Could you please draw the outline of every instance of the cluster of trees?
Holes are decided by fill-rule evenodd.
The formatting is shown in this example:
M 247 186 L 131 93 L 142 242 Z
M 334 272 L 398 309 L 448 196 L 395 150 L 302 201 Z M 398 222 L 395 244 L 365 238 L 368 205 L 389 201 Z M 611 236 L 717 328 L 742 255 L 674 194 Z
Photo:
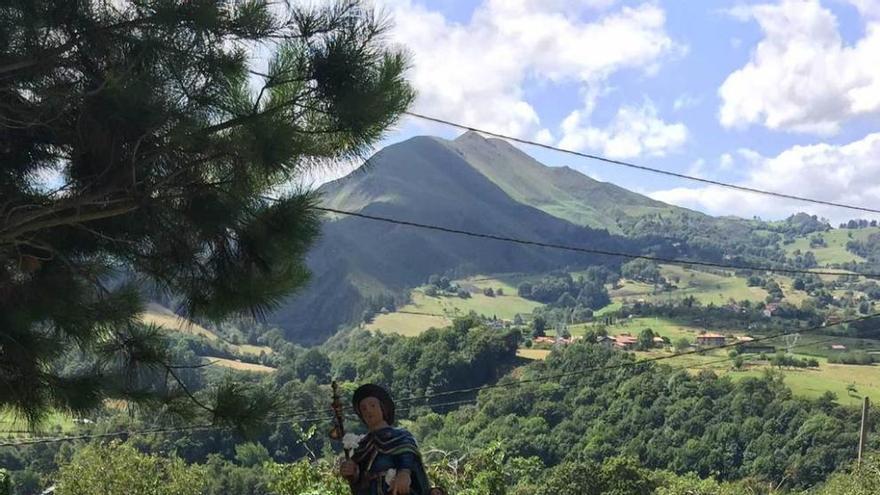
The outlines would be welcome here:
M 431 297 L 435 297 L 440 295 L 457 296 L 466 299 L 472 297 L 469 291 L 450 281 L 448 277 L 437 275 L 431 275 L 428 280 L 428 285 L 425 290 L 425 294 Z
M 795 397 L 776 374 L 734 381 L 705 370 L 696 375 L 663 366 L 640 365 L 603 371 L 595 368 L 620 364 L 635 358 L 583 342 L 554 351 L 546 361 L 525 368 L 522 380 L 586 369 L 597 370 L 587 374 L 568 376 L 564 381 L 531 382 L 500 390 L 484 390 L 478 406 L 464 408 L 441 421 L 430 417 L 416 418 L 417 429 L 424 441 L 443 450 L 482 446 L 498 438 L 510 456 L 537 457 L 547 466 L 558 466 L 570 462 L 589 460 L 597 462 L 621 454 L 637 457 L 641 466 L 726 480 L 749 478 L 780 481 L 791 487 L 812 487 L 850 460 L 858 440 L 858 411 L 837 405 L 832 394 L 815 401 Z
M 144 452 L 131 443 L 113 442 L 105 445 L 95 444 L 83 448 L 61 466 L 55 493 L 65 495 L 216 495 L 223 493 L 242 495 L 350 495 L 350 488 L 335 472 L 334 463 L 327 458 L 308 458 L 292 463 L 278 463 L 271 460 L 265 451 L 248 444 L 238 445 L 234 462 L 219 462 L 215 457 L 203 463 L 188 464 L 174 454 L 163 456 Z M 693 473 L 680 475 L 668 470 L 648 469 L 633 456 L 612 456 L 602 460 L 574 459 L 549 468 L 538 458 L 511 455 L 497 442 L 463 454 L 433 451 L 424 458 L 432 485 L 442 487 L 447 493 L 461 495 L 554 495 L 574 492 L 587 495 L 739 495 L 745 493 L 761 495 L 776 493 L 773 484 L 754 479 L 719 482 L 712 478 L 702 479 Z M 832 475 L 822 486 L 810 491 L 811 495 L 868 495 L 880 491 L 880 458 L 869 456 L 860 470 L 850 469 L 848 465 Z
M 800 358 L 787 354 L 782 351 L 778 351 L 777 353 L 770 357 L 759 355 L 759 359 L 764 358 L 769 361 L 772 366 L 783 368 L 783 367 L 796 368 L 818 368 L 819 364 L 818 360 L 814 358 Z
M 601 493 L 685 495 L 690 493 L 733 494 L 750 487 L 782 481 L 795 488 L 815 485 L 849 460 L 857 439 L 857 411 L 836 405 L 832 396 L 811 400 L 795 398 L 776 375 L 732 381 L 705 371 L 696 376 L 666 366 L 643 364 L 482 391 L 477 405 L 432 411 L 430 402 L 401 413 L 427 453 L 432 477 L 454 493 L 483 494 L 565 493 L 574 481 Z M 266 495 L 346 493 L 326 460 L 332 446 L 316 427 L 304 432 L 297 424 L 271 424 L 258 431 L 252 441 L 244 441 L 231 430 L 156 435 L 139 439 L 133 444 L 71 448 L 69 444 L 0 450 L 0 464 L 11 468 L 20 494 L 39 490 L 42 478 L 59 481 L 60 493 L 138 493 L 142 484 L 154 494 L 164 494 L 164 487 L 188 486 L 177 493 Z M 287 410 L 316 410 L 326 406 L 329 387 L 320 384 L 328 375 L 345 380 L 342 387 L 348 394 L 358 382 L 371 381 L 388 385 L 397 398 L 520 379 L 529 379 L 632 362 L 631 356 L 582 341 L 553 352 L 547 360 L 520 368 L 518 379 L 504 375 L 519 363 L 516 355 L 519 333 L 484 329 L 478 316 L 457 319 L 451 328 L 431 330 L 414 339 L 356 330 L 338 336 L 319 349 L 288 349 L 276 376 L 241 378 L 274 382 Z M 144 479 L 118 484 L 113 479 L 125 480 L 135 466 L 167 483 L 157 488 Z M 122 423 L 101 422 L 98 432 L 118 429 Z M 653 332 L 645 331 L 639 338 L 653 343 Z M 100 466 L 97 460 L 112 454 L 115 460 Z M 47 476 L 58 461 L 62 471 Z M 173 450 L 181 460 L 163 457 Z M 442 452 L 454 452 L 455 464 Z M 302 363 L 317 363 L 308 372 Z M 118 418 L 130 427 L 131 418 Z
M 364 323 L 368 323 L 372 322 L 376 315 L 384 311 L 389 311 L 393 312 L 396 308 L 396 302 L 395 298 L 392 294 L 384 293 L 380 293 L 369 296 L 365 298 L 364 303 L 365 307 L 363 313 L 362 320 Z
M 619 278 L 617 274 L 604 267 L 591 267 L 575 279 L 568 272 L 559 272 L 551 274 L 534 283 L 526 282 L 519 285 L 518 294 L 522 297 L 544 303 L 551 309 L 563 309 L 582 315 L 574 321 L 584 321 L 579 318 L 588 318 L 592 316 L 592 311 L 602 308 L 610 304 L 610 298 L 605 284 L 616 282 Z
M 621 266 L 621 275 L 626 278 L 633 280 L 654 284 L 662 284 L 666 282 L 660 273 L 659 267 L 656 263 L 649 260 L 641 259 L 636 259 L 626 263 Z
M 847 250 L 866 259 L 871 263 L 880 263 L 880 233 L 872 233 L 865 241 L 855 240 L 849 240 L 846 245 Z
M 850 351 L 852 352 L 834 353 L 828 355 L 828 362 L 838 364 L 863 365 L 871 365 L 880 362 L 880 356 L 870 354 L 864 351 Z
M 801 212 L 791 216 L 780 222 L 768 222 L 764 227 L 765 229 L 785 235 L 787 237 L 804 236 L 809 234 L 831 230 L 831 226 L 826 218 L 820 218 L 817 216 Z
M 839 228 L 844 229 L 862 229 L 870 227 L 878 227 L 878 220 L 856 219 L 852 219 L 848 221 L 839 225 Z

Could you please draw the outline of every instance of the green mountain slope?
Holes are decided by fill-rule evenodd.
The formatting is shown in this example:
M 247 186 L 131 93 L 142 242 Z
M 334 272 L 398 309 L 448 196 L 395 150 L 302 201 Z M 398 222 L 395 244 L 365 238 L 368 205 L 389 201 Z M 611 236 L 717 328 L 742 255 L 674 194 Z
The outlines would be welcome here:
M 682 213 L 700 214 L 666 204 L 627 190 L 613 184 L 597 181 L 568 167 L 547 167 L 505 141 L 498 139 L 486 139 L 474 132 L 467 132 L 455 140 L 452 145 L 471 165 L 497 185 L 515 200 L 576 224 L 596 228 L 604 228 L 614 233 L 621 233 L 620 222 L 648 215 Z
M 541 272 L 571 265 L 619 262 L 568 252 L 467 237 L 350 217 L 329 218 L 323 227 L 322 238 L 312 251 L 309 262 L 313 275 L 312 283 L 280 309 L 273 319 L 294 339 L 301 342 L 320 341 L 337 330 L 338 326 L 358 320 L 364 309 L 367 296 L 384 293 L 402 295 L 434 273 L 462 274 L 519 271 Z M 582 227 L 517 201 L 470 163 L 453 142 L 431 137 L 417 137 L 384 149 L 371 158 L 368 165 L 344 178 L 327 184 L 320 189 L 326 206 L 466 230 L 507 236 L 618 249 L 632 249 L 626 240 L 612 237 L 606 232 Z

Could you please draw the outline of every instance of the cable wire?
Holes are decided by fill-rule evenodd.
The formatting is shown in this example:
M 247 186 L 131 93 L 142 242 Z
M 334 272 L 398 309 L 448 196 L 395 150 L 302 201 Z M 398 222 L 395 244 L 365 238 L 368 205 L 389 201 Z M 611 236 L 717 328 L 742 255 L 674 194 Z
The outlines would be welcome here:
M 684 179 L 746 192 L 823 205 L 865 212 L 880 214 L 880 209 L 875 209 L 862 206 L 834 202 L 745 186 L 718 181 L 636 164 L 620 160 L 612 159 L 598 155 L 576 151 L 485 130 L 439 118 L 413 112 L 407 111 L 403 113 L 416 118 L 457 128 L 476 132 L 495 137 L 545 149 L 573 155 L 614 165 L 621 166 L 642 171 Z
M 452 390 L 419 396 L 414 396 L 398 399 L 396 403 L 409 403 L 415 401 L 425 401 L 436 398 L 498 388 L 508 388 L 524 384 L 558 380 L 572 376 L 577 376 L 600 371 L 607 371 L 632 367 L 668 360 L 709 351 L 714 351 L 746 345 L 742 341 L 703 349 L 698 349 L 638 360 L 634 360 L 612 365 L 592 367 L 570 372 L 541 376 L 533 378 Z M 123 430 L 115 432 L 46 438 L 36 438 L 13 442 L 0 443 L 0 447 L 15 447 L 29 445 L 132 435 L 231 428 L 231 426 L 206 424 L 180 427 L 156 428 L 140 430 Z M 805 333 L 821 329 L 874 319 L 880 317 L 880 313 L 873 314 L 841 321 L 827 325 L 816 326 L 804 329 L 799 328 L 769 336 L 753 339 L 749 344 L 763 342 L 798 333 Z M 402 407 L 397 411 L 405 411 L 420 407 L 437 407 L 466 404 L 476 402 L 477 398 L 435 404 L 419 404 Z M 289 418 L 279 421 L 271 421 L 266 424 L 304 423 L 326 421 L 333 419 L 328 415 L 309 418 Z M 695 365 L 684 365 L 680 368 L 694 368 L 704 366 L 711 363 L 702 363 Z M 814 345 L 818 342 L 803 343 L 803 346 Z M 728 357 L 717 361 L 721 362 L 733 359 Z M 314 410 L 305 412 L 319 413 L 322 411 Z M 827 340 L 835 340 L 836 336 Z
M 880 278 L 880 273 L 859 273 L 839 271 L 796 269 L 749 265 L 729 264 L 692 260 L 685 260 L 649 255 L 644 255 L 544 242 L 470 231 L 434 225 L 351 211 L 319 206 L 312 207 L 320 211 L 399 225 L 479 238 L 519 244 L 598 255 L 639 259 L 671 264 L 697 266 L 703 266 L 736 270 L 746 270 L 778 273 L 837 276 L 843 275 L 873 278 Z

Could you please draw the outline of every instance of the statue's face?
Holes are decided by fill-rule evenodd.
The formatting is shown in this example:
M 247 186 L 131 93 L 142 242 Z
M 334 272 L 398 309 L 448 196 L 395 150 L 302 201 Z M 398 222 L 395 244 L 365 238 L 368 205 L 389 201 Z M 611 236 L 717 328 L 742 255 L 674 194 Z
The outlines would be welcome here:
M 383 423 L 384 421 L 384 416 L 380 401 L 374 397 L 368 397 L 359 402 L 359 407 L 361 415 L 368 428 L 373 428 Z

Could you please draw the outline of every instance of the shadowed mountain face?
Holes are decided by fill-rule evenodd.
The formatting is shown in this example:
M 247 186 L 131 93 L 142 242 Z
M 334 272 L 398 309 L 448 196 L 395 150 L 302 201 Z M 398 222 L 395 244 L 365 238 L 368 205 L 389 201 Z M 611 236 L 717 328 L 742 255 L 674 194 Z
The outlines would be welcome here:
M 674 208 L 609 184 L 598 182 L 570 169 L 545 167 L 502 140 L 486 140 L 471 132 L 454 141 L 420 136 L 389 147 L 374 155 L 366 166 L 319 189 L 327 207 L 458 229 L 549 242 L 637 252 L 633 242 L 587 226 L 615 229 L 618 216 L 630 211 L 669 211 Z M 423 283 L 429 275 L 449 273 L 542 272 L 567 266 L 620 263 L 617 259 L 475 238 L 352 217 L 327 217 L 320 240 L 313 248 L 308 261 L 313 273 L 312 283 L 288 300 L 272 319 L 292 340 L 304 343 L 321 342 L 343 325 L 358 321 L 365 308 L 365 296 L 387 293 L 401 295 L 409 288 Z

